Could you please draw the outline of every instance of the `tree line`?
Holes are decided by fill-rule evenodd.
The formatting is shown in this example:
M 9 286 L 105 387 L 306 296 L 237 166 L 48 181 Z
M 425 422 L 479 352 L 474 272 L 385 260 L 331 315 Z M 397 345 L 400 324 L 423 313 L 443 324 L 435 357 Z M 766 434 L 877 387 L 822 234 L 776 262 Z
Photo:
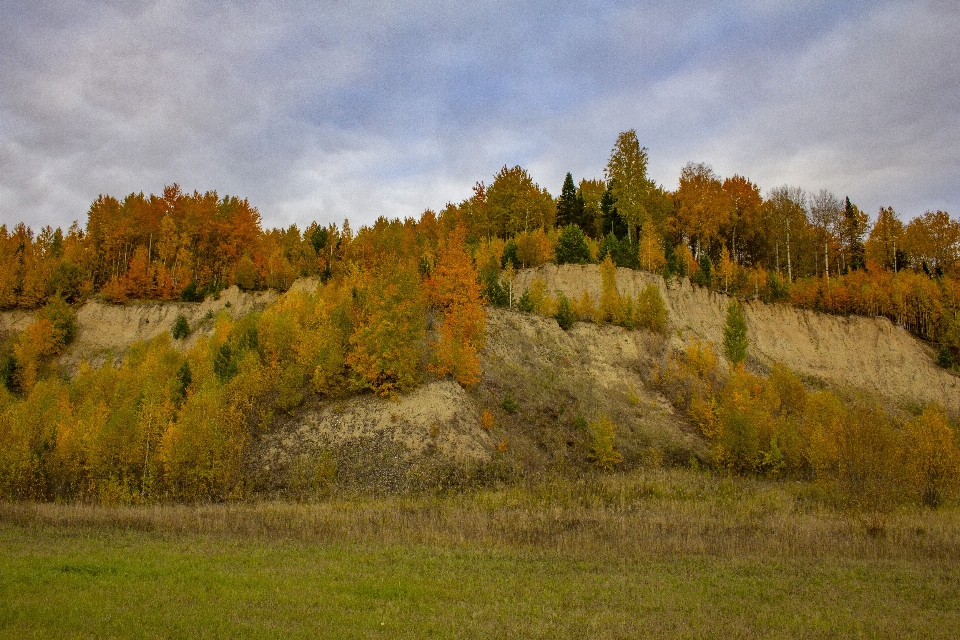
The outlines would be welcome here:
M 459 203 L 448 203 L 438 214 L 428 209 L 419 219 L 400 223 L 422 225 L 428 236 L 448 233 L 461 225 L 491 302 L 503 299 L 499 291 L 514 270 L 548 262 L 600 262 L 608 255 L 619 266 L 690 277 L 695 283 L 742 297 L 755 296 L 827 312 L 884 316 L 925 339 L 940 343 L 940 360 L 946 366 L 960 363 L 960 223 L 943 211 L 929 211 L 905 223 L 891 207 L 881 208 L 872 222 L 851 200 L 825 190 L 815 192 L 779 185 L 763 195 L 759 186 L 743 175 L 723 178 L 704 163 L 687 163 L 674 192 L 657 185 L 647 174 L 648 151 L 640 145 L 634 130 L 620 133 L 613 147 L 602 177 L 576 181 L 567 173 L 558 197 L 536 184 L 525 168 L 504 166 L 488 184 L 477 182 L 471 196 Z M 341 225 L 312 223 L 305 228 L 263 229 L 259 212 L 247 200 L 214 192 L 184 194 L 175 183 L 158 195 L 129 194 L 122 201 L 103 194 L 91 204 L 84 227 L 76 222 L 65 232 L 47 226 L 35 233 L 23 224 L 0 226 L 0 308 L 39 308 L 54 296 L 73 304 L 94 295 L 115 303 L 131 299 L 198 300 L 234 284 L 243 289 L 285 289 L 300 275 L 328 278 L 352 262 L 370 260 L 370 250 L 362 240 L 356 243 L 348 221 Z M 358 232 L 356 239 L 392 222 L 382 219 Z

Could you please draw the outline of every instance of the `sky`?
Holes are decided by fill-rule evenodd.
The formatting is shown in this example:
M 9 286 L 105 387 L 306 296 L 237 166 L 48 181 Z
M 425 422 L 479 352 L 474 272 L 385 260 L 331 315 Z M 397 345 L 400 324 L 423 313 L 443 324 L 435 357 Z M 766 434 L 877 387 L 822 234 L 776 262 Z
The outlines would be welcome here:
M 649 152 L 649 176 L 672 190 L 686 162 L 708 162 L 719 176 L 745 175 L 766 191 L 784 184 L 846 196 L 873 216 L 881 206 L 893 206 L 904 220 L 936 209 L 960 213 L 960 2 L 745 1 L 741 2 L 401 2 L 194 2 L 186 0 L 92 2 L 0 0 L 0 223 L 63 226 L 85 219 L 90 203 L 101 193 L 122 197 L 132 192 L 159 193 L 166 185 L 249 198 L 268 227 L 349 221 L 355 227 L 382 216 L 404 218 L 468 198 L 475 181 L 490 183 L 500 167 L 520 165 L 556 196 L 568 171 L 580 178 L 600 178 L 618 133 L 632 128 Z

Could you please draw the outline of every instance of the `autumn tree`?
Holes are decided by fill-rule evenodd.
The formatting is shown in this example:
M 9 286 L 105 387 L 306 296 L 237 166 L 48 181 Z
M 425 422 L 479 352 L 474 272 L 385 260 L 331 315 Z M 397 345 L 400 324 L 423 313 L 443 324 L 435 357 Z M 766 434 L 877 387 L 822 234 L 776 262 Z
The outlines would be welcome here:
M 439 376 L 450 374 L 463 386 L 470 386 L 480 381 L 481 377 L 479 352 L 484 344 L 486 315 L 483 306 L 478 274 L 465 245 L 465 227 L 458 227 L 449 237 L 438 253 L 437 264 L 429 283 L 430 301 L 440 314 L 439 339 L 434 345 L 431 368 Z
M 769 224 L 774 246 L 774 267 L 779 274 L 785 266 L 788 282 L 793 282 L 793 273 L 794 255 L 798 231 L 802 231 L 806 223 L 806 194 L 799 188 L 784 185 L 771 190 L 764 204 L 764 214 Z
M 632 242 L 636 241 L 633 234 L 633 228 L 641 229 L 648 218 L 645 202 L 652 185 L 646 174 L 648 161 L 647 149 L 640 147 L 634 128 L 619 134 L 605 169 L 605 176 L 619 213 L 627 223 L 627 237 Z
M 489 212 L 491 228 L 501 237 L 522 231 L 531 231 L 538 228 L 546 229 L 554 226 L 556 215 L 556 207 L 549 193 L 535 184 L 527 171 L 519 166 L 508 168 L 504 166 L 496 175 L 492 184 L 486 190 L 486 204 Z
M 730 212 L 729 198 L 723 190 L 722 184 L 708 164 L 690 162 L 682 169 L 679 187 L 676 193 L 676 225 L 681 235 L 692 240 L 695 248 L 694 256 L 699 260 L 702 251 L 709 250 L 712 244 L 718 237 L 720 230 L 728 223 Z
M 930 507 L 937 507 L 956 489 L 960 480 L 960 450 L 956 433 L 950 426 L 942 408 L 932 406 L 925 409 L 920 416 L 906 424 L 904 430 L 906 438 L 905 457 L 906 468 L 911 486 L 924 504 Z
M 868 238 L 865 247 L 866 256 L 868 261 L 872 261 L 896 273 L 904 266 L 902 258 L 904 228 L 896 213 L 892 207 L 882 207 L 879 212 Z

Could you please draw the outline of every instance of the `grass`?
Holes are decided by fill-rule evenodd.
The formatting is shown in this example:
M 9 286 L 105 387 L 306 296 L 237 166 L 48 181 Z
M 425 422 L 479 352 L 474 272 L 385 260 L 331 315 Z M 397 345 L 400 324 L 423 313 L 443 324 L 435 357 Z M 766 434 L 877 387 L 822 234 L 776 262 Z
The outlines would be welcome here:
M 664 470 L 570 480 L 551 479 L 532 485 L 441 496 L 421 495 L 374 499 L 340 495 L 315 504 L 265 503 L 111 508 L 76 505 L 0 505 L 0 637 L 599 637 L 955 637 L 960 625 L 960 518 L 955 507 L 937 512 L 913 510 L 885 515 L 882 536 L 869 536 L 859 522 L 829 506 L 829 493 L 814 487 Z

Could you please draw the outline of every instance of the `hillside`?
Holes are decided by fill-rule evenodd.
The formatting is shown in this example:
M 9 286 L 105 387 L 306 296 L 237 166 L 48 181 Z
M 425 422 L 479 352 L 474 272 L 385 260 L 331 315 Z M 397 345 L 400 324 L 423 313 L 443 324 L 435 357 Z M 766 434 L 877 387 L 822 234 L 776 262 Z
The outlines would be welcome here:
M 860 316 L 840 317 L 797 308 L 786 304 L 766 304 L 756 299 L 745 301 L 744 308 L 749 330 L 750 356 L 765 367 L 779 361 L 799 375 L 838 386 L 880 395 L 897 402 L 939 403 L 954 412 L 960 411 L 960 378 L 935 365 L 932 348 L 885 318 L 871 318 Z M 685 279 L 674 279 L 667 283 L 659 275 L 619 267 L 616 274 L 619 293 L 636 296 L 645 285 L 656 284 L 669 310 L 673 345 L 678 348 L 689 334 L 721 346 L 728 296 L 692 285 Z M 594 265 L 548 265 L 536 269 L 520 271 L 514 286 L 520 292 L 539 277 L 546 282 L 548 291 L 561 291 L 570 297 L 579 297 L 585 289 L 597 300 L 601 294 L 599 268 Z
M 449 380 L 427 379 L 420 387 L 393 400 L 367 394 L 326 401 L 312 397 L 290 413 L 277 414 L 274 427 L 254 440 L 247 472 L 256 491 L 269 494 L 311 494 L 336 481 L 339 486 L 387 492 L 429 485 L 470 482 L 480 476 L 519 477 L 527 472 L 586 462 L 590 445 L 585 422 L 602 413 L 618 425 L 617 446 L 628 466 L 709 460 L 708 444 L 650 383 L 650 373 L 669 351 L 682 348 L 690 336 L 720 344 L 727 297 L 689 284 L 686 280 L 668 282 L 648 273 L 619 268 L 616 281 L 621 294 L 636 296 L 646 284 L 657 285 L 670 313 L 667 339 L 647 332 L 582 322 L 564 332 L 553 319 L 489 306 L 485 346 L 481 354 L 483 381 L 468 390 Z M 814 384 L 858 390 L 901 404 L 939 403 L 953 412 L 960 411 L 958 378 L 933 365 L 929 347 L 885 319 L 837 317 L 754 300 L 745 303 L 752 366 L 763 369 L 779 361 Z M 213 316 L 224 311 L 236 317 L 264 308 L 278 299 L 274 292 L 244 293 L 233 287 L 201 303 L 132 303 L 120 306 L 91 301 L 79 308 L 77 337 L 58 362 L 68 375 L 82 359 L 102 364 L 109 353 L 118 358 L 133 342 L 147 340 L 169 330 L 179 315 L 184 315 L 194 332 L 176 346 L 185 350 L 213 329 Z M 540 277 L 550 290 L 577 297 L 585 290 L 600 298 L 600 276 L 598 266 L 549 265 L 519 272 L 514 286 L 519 292 Z M 0 332 L 23 330 L 33 314 L 16 311 L 0 314 Z M 315 279 L 298 280 L 293 289 L 309 291 L 317 285 Z

